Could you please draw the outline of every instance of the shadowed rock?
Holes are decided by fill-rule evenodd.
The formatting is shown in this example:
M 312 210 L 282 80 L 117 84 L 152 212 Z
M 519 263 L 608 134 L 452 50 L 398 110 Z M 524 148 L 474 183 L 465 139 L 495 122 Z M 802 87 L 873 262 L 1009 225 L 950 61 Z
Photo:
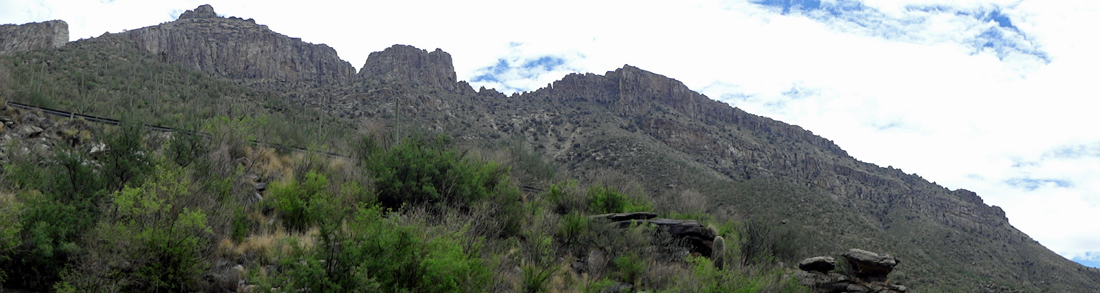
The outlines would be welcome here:
M 887 254 L 880 255 L 876 253 L 858 249 L 851 249 L 843 255 L 851 265 L 856 277 L 870 281 L 885 281 L 888 275 L 899 262 L 897 259 Z
M 813 257 L 805 259 L 799 262 L 798 266 L 801 270 L 808 271 L 815 271 L 825 273 L 827 273 L 835 268 L 835 260 L 833 257 L 825 256 L 821 256 L 817 257 Z

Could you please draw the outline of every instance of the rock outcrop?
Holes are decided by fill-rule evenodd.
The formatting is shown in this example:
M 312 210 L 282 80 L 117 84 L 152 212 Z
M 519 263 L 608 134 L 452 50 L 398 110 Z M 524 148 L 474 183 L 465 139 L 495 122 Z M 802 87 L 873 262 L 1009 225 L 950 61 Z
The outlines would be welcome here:
M 231 17 L 218 17 L 211 5 L 202 5 L 195 9 L 186 11 L 175 21 L 121 33 L 123 37 L 134 42 L 138 48 L 160 55 L 164 61 L 181 64 L 196 70 L 234 78 L 250 79 L 254 81 L 308 86 L 340 85 L 350 82 L 355 74 L 353 66 L 339 57 L 334 49 L 322 44 L 312 44 L 274 32 L 264 25 L 258 25 L 254 20 Z
M 438 49 L 431 52 L 406 45 L 394 45 L 384 50 L 370 53 L 363 67 L 358 74 L 360 79 L 377 78 L 383 81 L 408 85 L 416 87 L 421 86 L 435 87 L 451 92 L 475 93 L 472 88 L 466 81 L 458 82 L 450 54 Z
M 715 230 L 709 228 L 693 220 L 683 220 L 656 218 L 657 214 L 645 212 L 637 212 L 635 213 L 618 213 L 595 215 L 589 217 L 593 219 L 598 219 L 609 221 L 612 226 L 620 228 L 627 228 L 633 225 L 649 225 L 668 232 L 674 238 L 682 240 L 687 246 L 690 253 L 697 253 L 702 256 L 713 258 L 719 257 L 724 249 L 724 240 L 720 240 Z M 715 241 L 721 241 L 723 245 L 715 245 Z
M 832 271 L 837 265 L 834 258 L 826 256 L 813 257 L 802 260 L 798 265 L 801 270 L 796 275 L 800 284 L 810 287 L 815 293 L 873 292 L 882 293 L 908 292 L 908 288 L 899 284 L 892 284 L 887 276 L 900 261 L 889 255 L 883 255 L 859 249 L 851 249 L 843 254 L 848 266 L 844 268 L 846 275 Z
M 66 22 L 61 20 L 52 20 L 50 21 L 30 23 L 19 25 L 8 24 L 0 25 L 0 55 L 3 55 L 46 48 L 58 48 L 64 45 L 68 42 L 69 38 L 68 26 Z

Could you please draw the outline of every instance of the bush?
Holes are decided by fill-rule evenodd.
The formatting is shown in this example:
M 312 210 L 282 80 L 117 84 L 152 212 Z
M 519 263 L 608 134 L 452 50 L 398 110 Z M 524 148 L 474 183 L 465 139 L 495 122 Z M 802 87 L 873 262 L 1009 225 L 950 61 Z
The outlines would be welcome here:
M 800 241 L 794 231 L 784 228 L 775 228 L 759 219 L 752 219 L 742 223 L 738 228 L 739 243 L 742 265 L 749 265 L 769 263 L 777 261 L 794 262 L 799 255 Z
M 646 272 L 647 268 L 645 261 L 636 251 L 631 251 L 612 260 L 613 265 L 623 282 L 637 286 L 641 286 L 641 277 Z
M 145 174 L 149 173 L 153 166 L 148 156 L 148 151 L 144 144 L 144 134 L 143 125 L 135 121 L 123 119 L 118 129 L 105 135 L 103 141 L 107 149 L 104 156 L 98 160 L 103 164 L 103 171 L 106 178 L 108 188 L 113 191 L 119 191 L 128 184 L 139 179 Z
M 598 214 L 647 211 L 651 210 L 650 204 L 641 199 L 629 197 L 627 195 L 606 186 L 599 185 L 589 187 L 587 196 L 588 196 L 590 212 Z
M 45 290 L 58 279 L 61 271 L 69 261 L 79 250 L 77 242 L 84 232 L 93 226 L 100 213 L 99 206 L 105 197 L 105 182 L 88 158 L 76 151 L 59 149 L 48 159 L 31 156 L 14 158 L 6 175 L 10 176 L 23 191 L 17 195 L 24 204 L 21 214 L 17 214 L 20 228 L 16 237 L 5 238 L 2 242 L 17 243 L 18 248 L 9 261 L 0 261 L 0 269 L 11 273 L 8 279 L 10 286 L 35 290 Z M 5 215 L 10 219 L 16 215 Z M 16 232 L 12 228 L 7 232 Z
M 581 212 L 587 210 L 587 202 L 585 198 L 585 194 L 579 190 L 577 181 L 573 180 L 566 181 L 550 185 L 547 191 L 540 196 L 547 201 L 547 204 L 553 212 L 562 215 L 569 214 L 575 212 Z
M 153 171 L 153 178 L 136 187 L 126 187 L 112 194 L 109 211 L 84 240 L 87 248 L 82 257 L 69 268 L 73 271 L 65 276 L 65 283 L 58 286 L 83 291 L 111 289 L 126 291 L 188 291 L 195 290 L 201 274 L 209 265 L 204 259 L 213 251 L 212 230 L 208 225 L 206 213 L 192 206 L 194 193 L 193 182 L 183 169 L 169 165 L 160 165 Z
M 0 194 L 0 284 L 4 283 L 6 276 L 6 266 L 4 264 L 11 260 L 11 255 L 20 243 L 19 236 L 23 227 L 20 220 L 22 205 L 9 195 Z
M 428 237 L 418 226 L 399 225 L 394 219 L 384 217 L 380 207 L 360 208 L 354 218 L 348 222 L 346 228 L 330 229 L 335 226 L 323 226 L 319 236 L 320 243 L 313 248 L 299 246 L 292 257 L 284 258 L 280 263 L 285 274 L 276 285 L 312 292 L 375 291 L 380 292 L 465 292 L 484 291 L 492 277 L 485 263 L 475 255 L 478 247 L 466 247 L 462 238 L 462 230 Z
M 439 136 L 433 142 L 416 136 L 387 151 L 376 151 L 369 154 L 366 159 L 367 168 L 372 174 L 378 193 L 378 199 L 384 208 L 395 209 L 405 204 L 434 206 L 449 205 L 467 207 L 473 202 L 491 198 L 515 187 L 510 185 L 508 177 L 508 168 L 500 166 L 494 162 L 480 162 L 467 159 L 464 154 L 446 147 L 450 141 L 444 136 Z
M 272 184 L 269 191 L 270 197 L 275 210 L 279 212 L 285 227 L 294 231 L 303 231 L 322 220 L 334 215 L 330 213 L 332 196 L 328 192 L 329 181 L 324 175 L 311 170 L 305 176 L 305 180 L 300 183 L 293 179 L 283 183 Z

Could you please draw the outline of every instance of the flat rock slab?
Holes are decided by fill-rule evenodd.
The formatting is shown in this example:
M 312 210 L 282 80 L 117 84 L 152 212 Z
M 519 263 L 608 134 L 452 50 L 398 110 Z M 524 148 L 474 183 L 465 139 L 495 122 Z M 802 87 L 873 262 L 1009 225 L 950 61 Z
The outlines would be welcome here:
M 798 266 L 801 270 L 808 271 L 815 271 L 825 273 L 827 273 L 835 268 L 836 261 L 833 257 L 825 256 L 819 256 L 815 257 L 807 258 L 799 262 Z
M 649 212 L 633 212 L 629 213 L 614 213 L 595 215 L 589 216 L 590 219 L 605 219 L 609 221 L 614 222 L 634 220 L 647 220 L 652 219 L 657 217 L 657 214 Z
M 662 219 L 650 218 L 652 219 L 614 221 L 610 225 L 621 228 L 627 228 L 633 225 L 651 225 L 667 231 L 671 235 L 676 238 L 684 240 L 689 246 L 691 252 L 700 254 L 706 257 L 712 257 L 714 248 L 713 245 L 714 240 L 717 235 L 711 230 L 694 220 L 684 220 Z

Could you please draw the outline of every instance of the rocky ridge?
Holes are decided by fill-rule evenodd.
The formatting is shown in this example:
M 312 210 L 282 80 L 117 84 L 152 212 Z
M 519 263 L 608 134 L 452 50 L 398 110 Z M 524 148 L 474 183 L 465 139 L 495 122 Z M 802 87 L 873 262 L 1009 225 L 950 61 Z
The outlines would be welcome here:
M 450 54 L 438 49 L 431 52 L 406 45 L 394 45 L 382 51 L 372 52 L 358 74 L 359 79 L 376 78 L 386 82 L 408 85 L 413 87 L 424 86 L 440 88 L 450 92 L 473 93 L 472 87 L 464 81 L 457 80 Z
M 372 81 L 338 89 L 318 88 L 337 101 L 325 104 L 328 110 L 353 119 L 390 119 L 396 111 L 431 130 L 447 132 L 473 142 L 505 137 L 519 137 L 549 159 L 569 166 L 566 171 L 581 177 L 591 173 L 591 167 L 615 169 L 641 176 L 637 159 L 660 154 L 703 172 L 683 176 L 683 170 L 661 171 L 663 178 L 639 177 L 651 192 L 696 184 L 691 177 L 715 176 L 720 181 L 776 180 L 793 183 L 813 191 L 820 201 L 807 203 L 805 199 L 785 198 L 783 204 L 805 211 L 824 205 L 840 207 L 867 231 L 847 231 L 850 238 L 821 232 L 851 247 L 853 239 L 884 237 L 889 241 L 875 243 L 870 249 L 903 253 L 911 267 L 938 261 L 981 276 L 1030 288 L 1065 290 L 1100 284 L 1100 274 L 1070 271 L 1074 264 L 1054 254 L 1010 225 L 1001 209 L 984 203 L 973 191 L 947 189 L 897 169 L 880 167 L 853 159 L 837 145 L 802 128 L 748 113 L 690 90 L 679 81 L 629 65 L 603 74 L 571 74 L 545 88 L 509 97 L 484 87 L 477 94 L 463 81 L 457 81 L 450 55 L 438 49 L 432 52 L 400 44 L 371 54 L 359 75 L 328 46 L 310 44 L 278 34 L 251 20 L 219 17 L 208 4 L 183 13 L 177 21 L 118 34 L 143 50 L 160 55 L 163 61 L 177 63 L 212 74 L 249 81 L 264 88 L 271 84 L 300 88 Z M 810 231 L 824 230 L 837 219 L 802 211 L 783 215 Z M 35 138 L 51 130 L 40 127 L 18 132 L 23 138 Z M 941 276 L 938 271 L 909 271 L 910 276 L 922 278 Z M 711 193 L 717 200 L 745 201 L 720 191 Z M 731 203 L 741 210 L 749 210 L 742 201 Z M 621 125 L 621 129 L 600 128 L 605 124 Z
M 266 85 L 316 86 L 341 85 L 349 83 L 355 73 L 351 64 L 341 59 L 333 48 L 322 44 L 312 44 L 277 33 L 251 19 L 218 16 L 210 5 L 202 5 L 195 9 L 186 11 L 175 21 L 125 32 L 119 34 L 134 43 L 138 48 L 161 56 L 164 61 L 181 64 L 193 69 L 218 75 L 249 80 Z
M 69 40 L 68 26 L 66 22 L 61 20 L 52 20 L 50 21 L 29 23 L 20 25 L 8 24 L 0 25 L 0 55 L 5 55 L 15 53 L 48 48 L 59 48 L 66 44 Z
M 899 275 L 899 279 L 918 278 L 917 286 L 932 285 L 931 276 L 943 277 L 944 270 L 958 270 L 1026 288 L 1051 288 L 1057 291 L 1100 283 L 1100 276 L 1080 269 L 1078 265 L 1057 255 L 1010 225 L 1002 209 L 985 204 L 978 195 L 965 189 L 951 190 L 895 168 L 878 166 L 856 160 L 831 141 L 802 128 L 746 112 L 693 91 L 677 80 L 627 65 L 604 74 L 570 74 L 544 88 L 507 97 L 486 88 L 473 95 L 462 93 L 388 92 L 385 98 L 370 94 L 371 88 L 336 99 L 329 111 L 344 111 L 350 117 L 392 117 L 394 96 L 407 96 L 404 100 L 421 102 L 403 103 L 400 110 L 425 127 L 445 131 L 472 142 L 517 136 L 576 176 L 597 176 L 604 169 L 614 169 L 637 177 L 652 195 L 689 186 L 700 188 L 714 183 L 703 177 L 740 182 L 787 182 L 806 189 L 812 197 L 800 198 L 782 194 L 783 199 L 749 194 L 729 194 L 725 186 L 703 192 L 715 195 L 713 209 L 731 209 L 735 212 L 776 209 L 770 217 L 783 217 L 815 237 L 839 245 L 862 246 L 877 250 L 913 253 L 905 255 L 911 264 Z M 437 70 L 448 66 L 438 65 L 434 69 L 405 73 L 401 76 L 450 76 Z M 654 172 L 652 168 L 695 168 L 701 172 L 690 177 L 673 171 Z M 979 288 L 988 284 L 939 284 L 937 288 Z M 654 165 L 656 156 L 681 161 L 684 165 Z M 403 82 L 416 82 L 413 78 L 391 79 L 386 87 Z M 819 252 L 837 249 L 821 246 Z M 831 217 L 821 213 L 833 210 Z

